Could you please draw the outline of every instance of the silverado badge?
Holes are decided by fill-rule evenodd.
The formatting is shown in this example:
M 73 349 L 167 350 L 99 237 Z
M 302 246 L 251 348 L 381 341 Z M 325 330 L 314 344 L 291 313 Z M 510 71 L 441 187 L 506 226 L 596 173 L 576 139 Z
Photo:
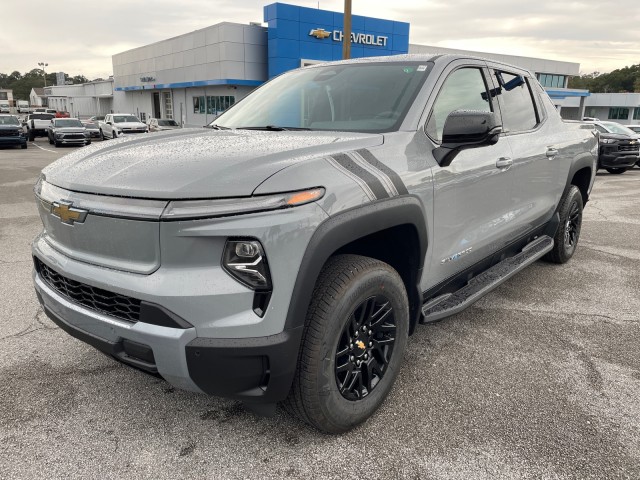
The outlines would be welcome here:
M 53 202 L 51 206 L 51 213 L 55 216 L 61 219 L 62 222 L 69 225 L 73 225 L 75 222 L 82 223 L 85 221 L 88 211 L 72 207 L 72 203 L 65 202 L 59 201 L 61 202 Z

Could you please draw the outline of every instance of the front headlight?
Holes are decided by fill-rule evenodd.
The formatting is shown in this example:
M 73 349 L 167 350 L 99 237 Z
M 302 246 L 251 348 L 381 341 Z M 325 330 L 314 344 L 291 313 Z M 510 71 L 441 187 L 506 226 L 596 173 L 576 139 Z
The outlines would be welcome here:
M 326 190 L 322 187 L 316 187 L 311 189 L 300 191 L 240 198 L 228 198 L 213 200 L 197 200 L 171 201 L 162 214 L 161 219 L 165 221 L 170 220 L 181 220 L 220 217 L 295 207 L 316 201 L 323 197 Z
M 258 240 L 252 239 L 230 239 L 226 243 L 222 261 L 223 268 L 234 278 L 244 285 L 254 290 L 266 291 L 271 290 L 271 280 L 267 260 L 262 245 Z
M 617 142 L 617 140 L 615 139 L 610 139 L 604 138 L 606 139 L 601 139 L 601 143 L 606 144 L 612 144 Z
M 61 133 L 56 133 L 55 136 L 57 138 L 62 138 L 63 136 L 63 134 Z

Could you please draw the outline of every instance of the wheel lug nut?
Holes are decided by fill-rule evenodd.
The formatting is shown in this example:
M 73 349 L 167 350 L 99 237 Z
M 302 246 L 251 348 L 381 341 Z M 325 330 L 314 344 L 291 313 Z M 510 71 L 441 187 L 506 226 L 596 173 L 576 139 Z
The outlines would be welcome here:
M 353 361 L 355 360 L 355 357 L 354 356 L 350 356 L 350 360 Z
M 358 337 L 359 333 L 357 330 L 355 333 L 355 337 Z
M 369 329 L 368 334 L 371 335 L 372 333 L 371 329 L 370 331 Z
M 364 332 L 367 330 L 366 326 L 363 326 L 362 329 L 363 333 Z
M 368 356 L 366 353 L 364 356 L 365 361 L 367 358 L 368 360 Z
M 369 347 L 372 347 L 373 345 L 373 343 L 371 342 L 369 342 Z
M 356 363 L 357 366 L 360 366 L 361 362 L 359 359 Z
M 350 349 L 353 349 L 354 347 L 353 343 L 350 343 Z

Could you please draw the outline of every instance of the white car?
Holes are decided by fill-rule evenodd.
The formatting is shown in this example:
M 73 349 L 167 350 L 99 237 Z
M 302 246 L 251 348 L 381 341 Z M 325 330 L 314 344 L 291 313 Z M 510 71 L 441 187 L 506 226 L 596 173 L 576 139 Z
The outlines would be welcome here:
M 161 119 L 151 118 L 148 123 L 150 132 L 180 129 L 181 127 L 175 120 L 171 119 Z
M 149 130 L 147 125 L 140 121 L 137 116 L 130 114 L 119 113 L 115 114 L 107 114 L 104 119 L 104 121 L 100 123 L 101 139 L 111 139 L 120 137 L 124 135 L 140 133 L 148 133 Z

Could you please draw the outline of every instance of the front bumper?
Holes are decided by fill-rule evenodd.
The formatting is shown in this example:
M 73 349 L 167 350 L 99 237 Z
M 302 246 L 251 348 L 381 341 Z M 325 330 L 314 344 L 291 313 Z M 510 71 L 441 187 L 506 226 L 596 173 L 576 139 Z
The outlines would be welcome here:
M 63 145 L 84 145 L 89 139 L 90 138 L 77 139 L 55 138 L 55 142 L 56 142 Z
M 601 153 L 599 157 L 599 164 L 600 168 L 631 168 L 638 162 L 640 158 L 637 153 L 631 154 L 628 152 L 623 151 L 621 152 L 615 152 Z
M 24 145 L 28 142 L 27 141 L 26 137 L 20 136 L 9 136 L 5 137 L 0 137 L 0 146 L 20 146 Z

